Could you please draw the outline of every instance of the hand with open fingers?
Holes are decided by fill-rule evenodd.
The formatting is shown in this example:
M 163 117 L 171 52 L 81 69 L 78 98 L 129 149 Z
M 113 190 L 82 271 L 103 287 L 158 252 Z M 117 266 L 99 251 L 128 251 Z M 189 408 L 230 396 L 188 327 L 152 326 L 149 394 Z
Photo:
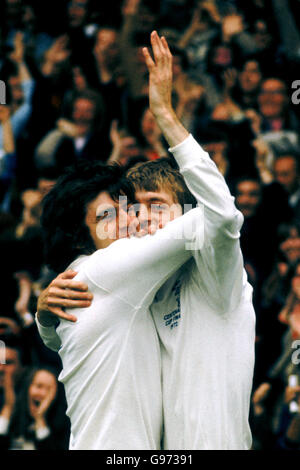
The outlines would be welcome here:
M 90 306 L 93 296 L 92 294 L 88 292 L 88 286 L 82 282 L 73 280 L 77 273 L 71 270 L 69 270 L 58 275 L 40 295 L 38 301 L 38 319 L 42 326 L 54 326 L 57 322 L 58 318 L 64 319 L 73 322 L 77 320 L 76 316 L 64 312 L 63 308 L 86 308 Z
M 228 92 L 230 92 L 235 85 L 237 80 L 237 71 L 235 68 L 231 67 L 226 69 L 223 74 L 224 84 L 225 90 Z
M 169 112 L 173 112 L 171 97 L 172 89 L 172 55 L 170 51 L 166 40 L 163 36 L 161 39 L 155 30 L 151 34 L 151 44 L 154 58 L 153 60 L 147 47 L 143 48 L 143 53 L 149 73 L 149 102 L 151 111 L 155 116 L 163 111 Z

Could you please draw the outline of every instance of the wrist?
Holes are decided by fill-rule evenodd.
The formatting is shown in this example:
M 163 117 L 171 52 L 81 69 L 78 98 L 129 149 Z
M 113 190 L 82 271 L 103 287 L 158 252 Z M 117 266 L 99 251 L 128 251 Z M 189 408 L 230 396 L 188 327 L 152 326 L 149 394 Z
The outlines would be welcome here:
M 56 322 L 56 320 L 52 314 L 45 311 L 42 311 L 38 310 L 37 315 L 37 319 L 40 325 L 44 327 L 50 327 L 55 326 Z
M 161 108 L 156 112 L 152 111 L 157 123 L 160 128 L 167 126 L 171 126 L 178 123 L 180 121 L 179 120 L 173 109 L 165 109 Z
M 156 116 L 156 121 L 162 132 L 164 137 L 168 143 L 170 147 L 174 147 L 180 143 L 188 137 L 189 133 L 181 123 L 176 115 L 173 110 L 173 112 L 160 113 L 160 114 Z
M 35 430 L 41 429 L 43 428 L 47 428 L 47 424 L 45 419 L 44 416 L 40 416 L 35 418 Z

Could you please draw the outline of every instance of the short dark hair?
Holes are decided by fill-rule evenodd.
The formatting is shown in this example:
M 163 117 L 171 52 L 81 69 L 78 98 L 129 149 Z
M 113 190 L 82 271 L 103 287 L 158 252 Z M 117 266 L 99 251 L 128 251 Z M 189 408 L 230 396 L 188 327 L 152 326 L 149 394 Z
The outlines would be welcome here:
M 275 153 L 274 165 L 278 160 L 285 158 L 290 158 L 294 160 L 295 161 L 297 173 L 299 173 L 300 167 L 300 158 L 299 153 L 295 150 L 288 151 L 290 150 L 287 147 L 286 151 L 282 150 Z
M 250 181 L 255 183 L 259 186 L 260 192 L 262 189 L 262 183 L 260 179 L 258 174 L 255 174 L 253 171 L 253 174 L 245 174 L 238 177 L 234 179 L 233 184 L 233 192 L 234 196 L 236 196 L 238 191 L 238 188 L 239 184 L 240 184 L 247 181 L 248 182 Z
M 88 228 L 85 223 L 87 205 L 91 202 L 102 192 L 107 192 L 113 200 L 117 200 L 120 194 L 126 195 L 130 203 L 134 201 L 134 190 L 132 185 L 125 176 L 124 171 L 118 164 L 108 165 L 97 162 L 80 161 L 68 168 L 65 174 L 60 177 L 55 185 L 43 200 L 43 209 L 41 223 L 43 230 L 45 250 L 45 263 L 56 272 L 62 272 L 75 259 L 80 255 L 93 253 L 96 249 Z

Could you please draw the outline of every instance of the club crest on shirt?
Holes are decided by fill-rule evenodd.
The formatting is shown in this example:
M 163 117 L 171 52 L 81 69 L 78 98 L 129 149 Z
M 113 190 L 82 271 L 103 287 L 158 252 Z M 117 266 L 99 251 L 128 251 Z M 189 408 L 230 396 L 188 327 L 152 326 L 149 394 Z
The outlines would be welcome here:
M 176 327 L 178 326 L 179 320 L 181 317 L 181 304 L 180 300 L 181 282 L 180 280 L 177 280 L 172 288 L 172 292 L 174 292 L 175 299 L 177 306 L 173 311 L 169 313 L 164 316 L 165 326 L 169 327 L 171 330 Z

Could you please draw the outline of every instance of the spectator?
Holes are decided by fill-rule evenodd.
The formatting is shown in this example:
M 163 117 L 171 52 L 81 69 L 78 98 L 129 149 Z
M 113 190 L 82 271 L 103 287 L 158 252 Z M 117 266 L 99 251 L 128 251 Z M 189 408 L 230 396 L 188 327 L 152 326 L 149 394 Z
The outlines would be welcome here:
M 104 109 L 102 96 L 91 90 L 88 90 L 79 94 L 75 97 L 72 105 L 71 120 L 61 119 L 58 122 L 59 133 L 55 130 L 50 133 L 40 145 L 47 145 L 48 150 L 41 152 L 37 157 L 39 167 L 54 165 L 61 169 L 75 162 L 77 159 L 82 158 L 89 160 L 98 160 L 107 161 L 109 154 L 109 146 L 108 139 L 102 133 L 102 127 L 104 119 Z M 101 151 L 99 148 L 99 140 L 101 143 Z
M 274 163 L 274 171 L 275 179 L 286 191 L 289 197 L 289 204 L 293 211 L 294 216 L 296 220 L 300 220 L 300 181 L 299 164 L 299 160 L 298 156 L 294 153 L 288 153 L 286 154 L 278 155 Z
M 18 33 L 15 37 L 15 45 L 14 50 L 10 57 L 13 61 L 10 67 L 8 64 L 8 86 L 10 87 L 11 95 L 10 110 L 12 127 L 15 139 L 19 138 L 30 117 L 32 109 L 32 105 L 31 100 L 34 87 L 34 82 L 24 61 L 24 50 L 23 33 Z M 0 147 L 3 147 L 3 131 L 1 125 L 0 130 Z
M 276 235 L 279 225 L 289 217 L 288 204 L 284 197 L 284 193 L 279 185 L 271 185 L 263 187 L 259 179 L 244 176 L 237 181 L 236 186 L 236 203 L 238 207 L 244 215 L 244 224 L 241 231 L 241 245 L 246 265 L 249 263 L 251 267 L 249 274 L 255 273 L 255 279 L 258 283 L 257 287 L 270 273 L 274 263 L 274 259 L 278 244 L 278 239 Z
M 16 163 L 15 142 L 11 122 L 9 108 L 3 105 L 0 105 L 0 123 L 3 134 L 3 148 L 0 147 L 0 206 L 3 211 L 9 212 L 10 207 L 11 189 L 11 185 L 14 179 L 16 171 Z
M 11 383 L 6 379 L 6 394 L 11 396 L 10 401 L 15 404 L 6 415 L 6 421 L 2 422 L 2 434 L 1 439 L 2 443 L 1 447 L 11 449 L 36 450 L 66 450 L 68 446 L 69 434 L 69 424 L 68 419 L 65 415 L 66 405 L 63 390 L 57 381 L 56 374 L 47 368 L 29 369 L 22 382 L 19 394 L 15 398 Z
M 279 131 L 287 129 L 297 129 L 299 125 L 296 118 L 289 108 L 288 106 L 289 100 L 287 88 L 283 80 L 276 78 L 269 78 L 264 80 L 263 80 L 258 98 L 259 110 L 262 117 L 262 122 L 261 129 L 263 132 L 272 130 L 275 131 Z

